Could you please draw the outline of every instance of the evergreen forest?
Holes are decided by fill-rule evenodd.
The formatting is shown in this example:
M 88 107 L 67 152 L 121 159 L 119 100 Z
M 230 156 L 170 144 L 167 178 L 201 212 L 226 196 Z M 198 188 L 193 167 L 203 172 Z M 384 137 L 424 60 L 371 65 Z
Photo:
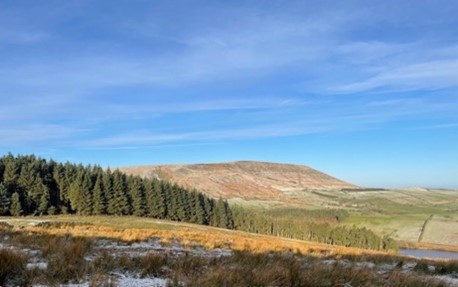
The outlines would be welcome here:
M 127 215 L 142 216 L 201 224 L 233 229 L 233 221 L 231 211 L 227 202 L 221 199 L 216 200 L 196 191 L 190 191 L 178 185 L 156 179 L 145 179 L 135 176 L 128 176 L 118 170 L 105 170 L 99 166 L 83 166 L 82 164 L 58 163 L 52 160 L 48 161 L 33 155 L 15 157 L 9 154 L 0 159 L 0 215 L 48 215 L 73 213 L 81 215 L 113 215 L 120 216 Z

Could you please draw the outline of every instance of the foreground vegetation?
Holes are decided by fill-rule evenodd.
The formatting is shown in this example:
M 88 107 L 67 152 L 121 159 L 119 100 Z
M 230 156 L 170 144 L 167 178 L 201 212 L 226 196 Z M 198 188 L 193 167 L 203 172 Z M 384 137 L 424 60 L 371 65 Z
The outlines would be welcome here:
M 345 248 L 231 231 L 200 226 L 137 218 L 129 218 L 134 228 L 128 229 L 123 228 L 128 221 L 118 223 L 107 217 L 69 217 L 48 217 L 44 223 L 37 223 L 35 218 L 6 218 L 10 223 L 0 224 L 0 243 L 5 247 L 0 250 L 0 285 L 5 286 L 55 285 L 73 283 L 85 283 L 90 286 L 117 286 L 117 282 L 125 277 L 140 278 L 162 278 L 165 283 L 159 286 L 375 286 L 455 286 L 446 276 L 458 271 L 458 261 L 434 261 L 416 260 L 386 253 L 350 248 Z M 94 224 L 83 223 L 88 219 L 94 219 Z
M 317 255 L 374 255 L 387 254 L 386 252 L 359 248 L 349 248 L 325 244 L 258 234 L 254 234 L 238 231 L 207 227 L 199 225 L 128 216 L 124 217 L 100 216 L 83 216 L 68 215 L 64 216 L 24 217 L 13 218 L 9 217 L 0 218 L 0 223 L 4 222 L 14 226 L 18 229 L 38 234 L 46 234 L 58 236 L 70 235 L 76 237 L 101 238 L 120 240 L 126 242 L 135 242 L 144 241 L 150 238 L 160 238 L 163 243 L 172 242 L 178 238 L 185 246 L 199 246 L 209 249 L 220 248 L 257 253 L 288 250 L 294 252 Z M 396 254 L 393 251 L 388 254 Z

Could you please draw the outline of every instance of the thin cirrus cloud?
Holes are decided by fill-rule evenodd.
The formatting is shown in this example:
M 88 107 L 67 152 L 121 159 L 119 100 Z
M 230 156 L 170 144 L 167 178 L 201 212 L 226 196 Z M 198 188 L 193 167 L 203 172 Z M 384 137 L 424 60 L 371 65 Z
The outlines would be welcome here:
M 446 112 L 458 108 L 458 105 L 446 106 L 426 100 L 399 99 L 387 101 L 369 101 L 362 104 L 364 111 L 355 112 L 345 107 L 337 105 L 334 109 L 323 110 L 322 103 L 311 104 L 317 109 L 300 118 L 287 120 L 288 112 L 272 114 L 269 110 L 261 110 L 256 113 L 257 117 L 265 120 L 255 123 L 242 121 L 238 128 L 228 127 L 221 127 L 217 129 L 200 129 L 196 131 L 177 129 L 169 133 L 140 130 L 129 132 L 122 132 L 91 140 L 77 142 L 78 146 L 97 149 L 110 148 L 121 148 L 126 146 L 130 149 L 141 149 L 147 147 L 163 146 L 167 144 L 177 144 L 182 143 L 195 144 L 202 141 L 207 144 L 234 141 L 319 134 L 324 133 L 342 133 L 378 129 L 391 122 L 408 119 L 414 119 L 423 114 Z
M 82 146 L 91 147 L 118 147 L 127 146 L 141 148 L 145 146 L 154 146 L 166 143 L 212 141 L 229 140 L 240 140 L 264 138 L 290 136 L 314 133 L 322 129 L 322 127 L 312 126 L 306 127 L 287 125 L 272 125 L 268 126 L 260 126 L 252 128 L 229 129 L 225 130 L 189 132 L 164 134 L 148 133 L 121 134 L 110 137 L 87 142 Z
M 40 146 L 41 147 L 45 146 L 52 147 L 57 146 L 62 146 L 62 140 L 66 139 L 70 139 L 83 136 L 88 130 L 86 129 L 62 125 L 44 124 L 26 124 L 18 126 L 16 125 L 0 129 L 0 148 L 23 146 L 31 145 L 36 147 Z
M 450 59 L 448 60 L 441 60 L 421 63 L 417 63 L 402 67 L 395 68 L 381 72 L 372 77 L 360 82 L 353 83 L 336 88 L 334 91 L 344 93 L 355 93 L 382 88 L 392 90 L 412 90 L 435 89 L 458 87 L 458 59 Z
M 0 71 L 4 83 L 18 83 L 23 86 L 57 89 L 73 89 L 84 90 L 127 85 L 155 85 L 176 86 L 210 82 L 216 80 L 226 80 L 230 78 L 246 78 L 273 73 L 286 67 L 314 61 L 324 57 L 336 28 L 344 25 L 346 19 L 340 12 L 338 16 L 331 14 L 329 18 L 314 17 L 304 20 L 292 20 L 285 17 L 254 17 L 250 14 L 235 15 L 238 24 L 233 26 L 217 25 L 213 28 L 204 28 L 197 25 L 195 30 L 181 30 L 173 37 L 163 32 L 151 32 L 153 26 L 158 24 L 154 20 L 135 21 L 120 25 L 119 29 L 131 37 L 135 35 L 142 37 L 139 43 L 139 53 L 127 53 L 114 49 L 103 51 L 106 43 L 92 42 L 93 49 L 87 50 L 87 46 L 76 43 L 75 47 L 68 47 L 69 51 L 80 49 L 81 53 L 53 57 L 49 55 L 38 57 L 21 57 L 9 65 L 8 60 Z M 151 37 L 160 45 L 169 45 L 174 42 L 178 47 L 170 52 L 166 49 L 161 49 L 152 54 L 144 43 Z
M 165 55 L 156 63 L 161 67 L 162 83 L 169 85 L 223 79 L 227 78 L 250 77 L 274 73 L 290 66 L 296 66 L 324 58 L 330 47 L 330 43 L 337 27 L 344 25 L 345 21 L 344 17 L 314 18 L 304 21 L 279 18 L 273 19 L 267 17 L 261 18 L 248 19 L 248 15 L 237 18 L 239 23 L 234 26 L 209 28 L 202 31 L 192 31 L 170 38 L 169 36 L 155 33 L 149 34 L 149 23 L 144 23 L 128 27 L 132 33 L 176 43 L 181 47 L 174 55 Z

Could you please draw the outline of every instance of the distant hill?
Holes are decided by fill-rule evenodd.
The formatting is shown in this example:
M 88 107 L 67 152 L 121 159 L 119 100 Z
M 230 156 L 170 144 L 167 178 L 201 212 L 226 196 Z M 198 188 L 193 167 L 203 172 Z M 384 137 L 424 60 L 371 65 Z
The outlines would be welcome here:
M 246 201 L 257 200 L 261 201 L 285 203 L 297 203 L 297 199 L 303 191 L 312 189 L 321 190 L 357 188 L 358 187 L 306 166 L 300 165 L 246 161 L 224 163 L 175 165 L 158 165 L 127 167 L 119 169 L 126 173 L 145 177 L 153 177 L 174 182 L 189 188 L 194 188 L 215 198 L 220 197 L 228 199 L 240 199 Z

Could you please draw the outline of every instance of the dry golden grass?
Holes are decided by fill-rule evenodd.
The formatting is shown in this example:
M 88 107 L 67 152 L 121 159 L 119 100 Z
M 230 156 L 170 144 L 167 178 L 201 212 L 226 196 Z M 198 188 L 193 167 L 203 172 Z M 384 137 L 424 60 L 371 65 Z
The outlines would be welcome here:
M 453 252 L 458 252 L 458 245 L 449 245 L 421 242 L 400 241 L 399 241 L 398 243 L 400 248 L 418 249 L 433 250 L 437 250 Z
M 34 233 L 56 235 L 70 235 L 74 237 L 101 238 L 107 238 L 130 242 L 145 241 L 153 237 L 161 238 L 161 241 L 166 244 L 172 242 L 178 241 L 186 247 L 201 246 L 208 249 L 221 248 L 226 248 L 239 251 L 247 251 L 255 253 L 263 253 L 272 251 L 281 252 L 286 251 L 294 253 L 308 254 L 321 257 L 326 256 L 349 255 L 385 255 L 390 253 L 361 249 L 327 245 L 325 244 L 261 235 L 230 231 L 214 228 L 206 228 L 204 233 L 199 227 L 196 231 L 191 228 L 185 228 L 174 230 L 165 230 L 142 228 L 143 229 L 136 228 L 118 229 L 113 227 L 90 225 L 74 225 L 42 226 L 29 227 L 28 231 Z

